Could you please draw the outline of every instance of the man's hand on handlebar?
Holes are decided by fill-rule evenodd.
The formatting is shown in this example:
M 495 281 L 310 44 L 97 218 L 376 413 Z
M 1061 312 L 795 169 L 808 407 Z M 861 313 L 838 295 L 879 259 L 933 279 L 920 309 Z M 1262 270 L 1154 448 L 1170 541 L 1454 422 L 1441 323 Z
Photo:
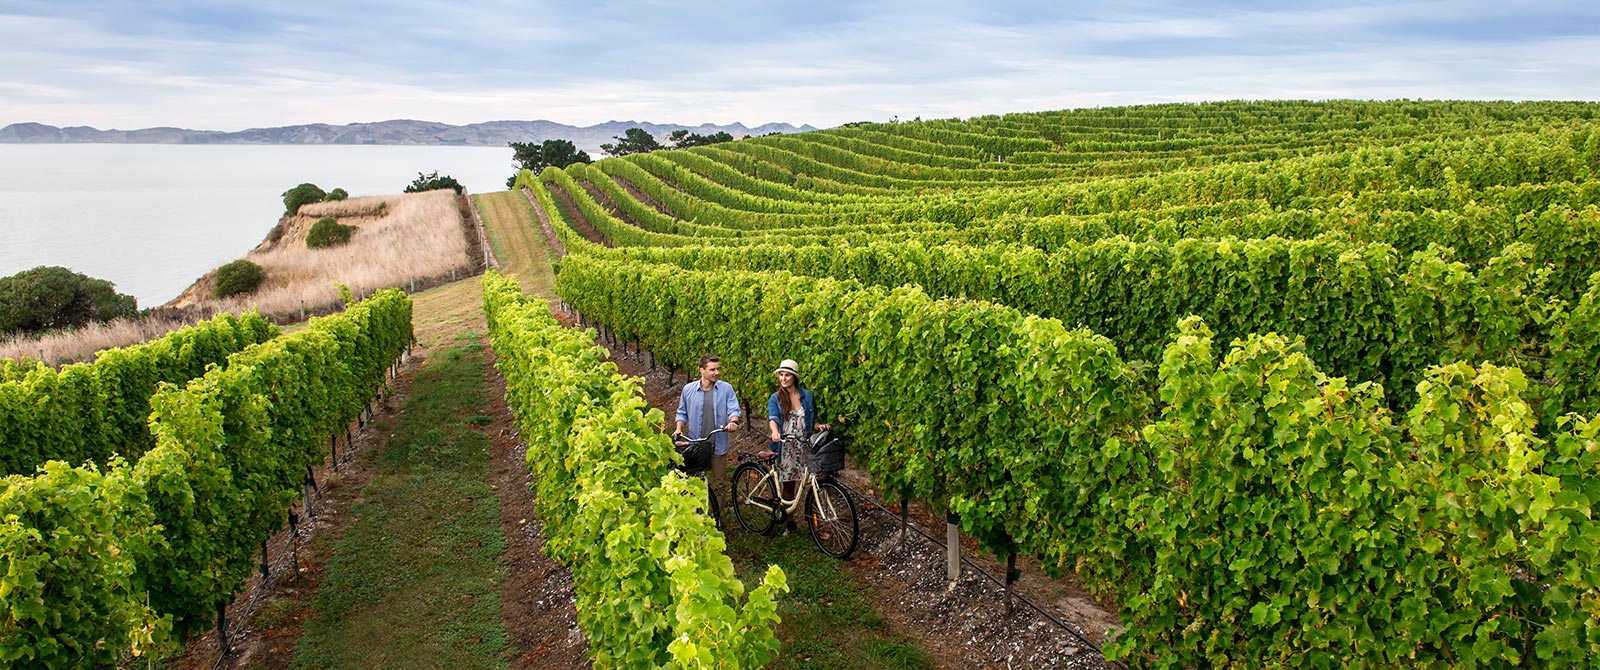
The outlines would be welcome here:
M 729 422 L 723 427 L 723 431 L 732 432 L 736 431 L 739 425 L 738 422 L 738 417 L 734 417 L 729 419 Z

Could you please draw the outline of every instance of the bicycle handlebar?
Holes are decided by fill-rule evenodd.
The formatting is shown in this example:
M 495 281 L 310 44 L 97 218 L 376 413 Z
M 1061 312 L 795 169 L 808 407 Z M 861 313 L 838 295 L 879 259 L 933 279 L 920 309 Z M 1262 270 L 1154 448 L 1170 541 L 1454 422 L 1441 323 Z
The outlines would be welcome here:
M 702 438 L 696 439 L 691 439 L 681 435 L 674 438 L 674 444 L 678 446 L 688 445 L 703 442 L 710 441 L 713 437 L 719 433 L 728 432 L 725 428 L 717 428 Z

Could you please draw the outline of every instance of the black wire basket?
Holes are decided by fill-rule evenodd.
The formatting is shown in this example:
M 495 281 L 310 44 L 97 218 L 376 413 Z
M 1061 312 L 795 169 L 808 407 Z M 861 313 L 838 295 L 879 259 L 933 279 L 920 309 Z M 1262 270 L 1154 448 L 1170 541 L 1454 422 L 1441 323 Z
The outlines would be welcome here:
M 683 460 L 683 465 L 674 467 L 687 474 L 696 474 L 710 470 L 714 449 L 714 443 L 709 440 L 691 442 L 680 445 L 675 445 L 677 451 Z
M 813 435 L 807 449 L 810 458 L 811 470 L 816 473 L 832 473 L 844 469 L 846 448 L 844 441 L 836 434 L 831 431 L 820 431 Z

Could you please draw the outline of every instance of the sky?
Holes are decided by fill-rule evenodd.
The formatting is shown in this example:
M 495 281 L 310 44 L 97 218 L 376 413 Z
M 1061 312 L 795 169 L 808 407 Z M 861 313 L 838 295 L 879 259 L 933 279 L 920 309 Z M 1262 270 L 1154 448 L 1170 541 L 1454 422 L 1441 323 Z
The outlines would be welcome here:
M 886 121 L 1161 102 L 1248 99 L 1600 99 L 1600 1 L 1321 2 L 1296 3 L 1135 0 L 1130 2 L 1006 1 L 917 2 L 430 0 L 252 0 L 0 0 L 0 125 L 22 121 L 123 129 L 164 126 L 227 131 L 308 123 L 346 123 L 408 118 L 459 124 L 508 119 L 545 119 L 581 126 L 616 120 L 688 124 L 785 122 L 826 127 L 850 121 Z

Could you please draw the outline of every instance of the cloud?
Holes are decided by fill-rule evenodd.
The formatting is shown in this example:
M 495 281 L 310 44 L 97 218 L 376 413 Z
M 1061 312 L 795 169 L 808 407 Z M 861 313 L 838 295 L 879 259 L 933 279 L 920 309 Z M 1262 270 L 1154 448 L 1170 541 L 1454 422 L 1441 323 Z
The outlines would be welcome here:
M 1362 97 L 1583 98 L 1600 89 L 1600 73 L 1590 65 L 1600 50 L 1600 8 L 1587 3 L 1391 2 L 1282 4 L 1258 2 L 1137 2 L 1100 7 L 1054 2 L 969 3 L 892 1 L 822 5 L 775 2 L 403 2 L 308 3 L 266 0 L 244 5 L 213 0 L 153 4 L 118 0 L 54 3 L 19 0 L 0 10 L 0 64 L 7 72 L 0 120 L 128 128 L 162 124 L 223 130 L 302 123 L 416 118 L 458 123 L 511 118 L 542 118 L 585 124 L 626 117 L 649 121 L 837 124 L 849 120 L 957 116 L 1090 105 L 1230 98 Z

